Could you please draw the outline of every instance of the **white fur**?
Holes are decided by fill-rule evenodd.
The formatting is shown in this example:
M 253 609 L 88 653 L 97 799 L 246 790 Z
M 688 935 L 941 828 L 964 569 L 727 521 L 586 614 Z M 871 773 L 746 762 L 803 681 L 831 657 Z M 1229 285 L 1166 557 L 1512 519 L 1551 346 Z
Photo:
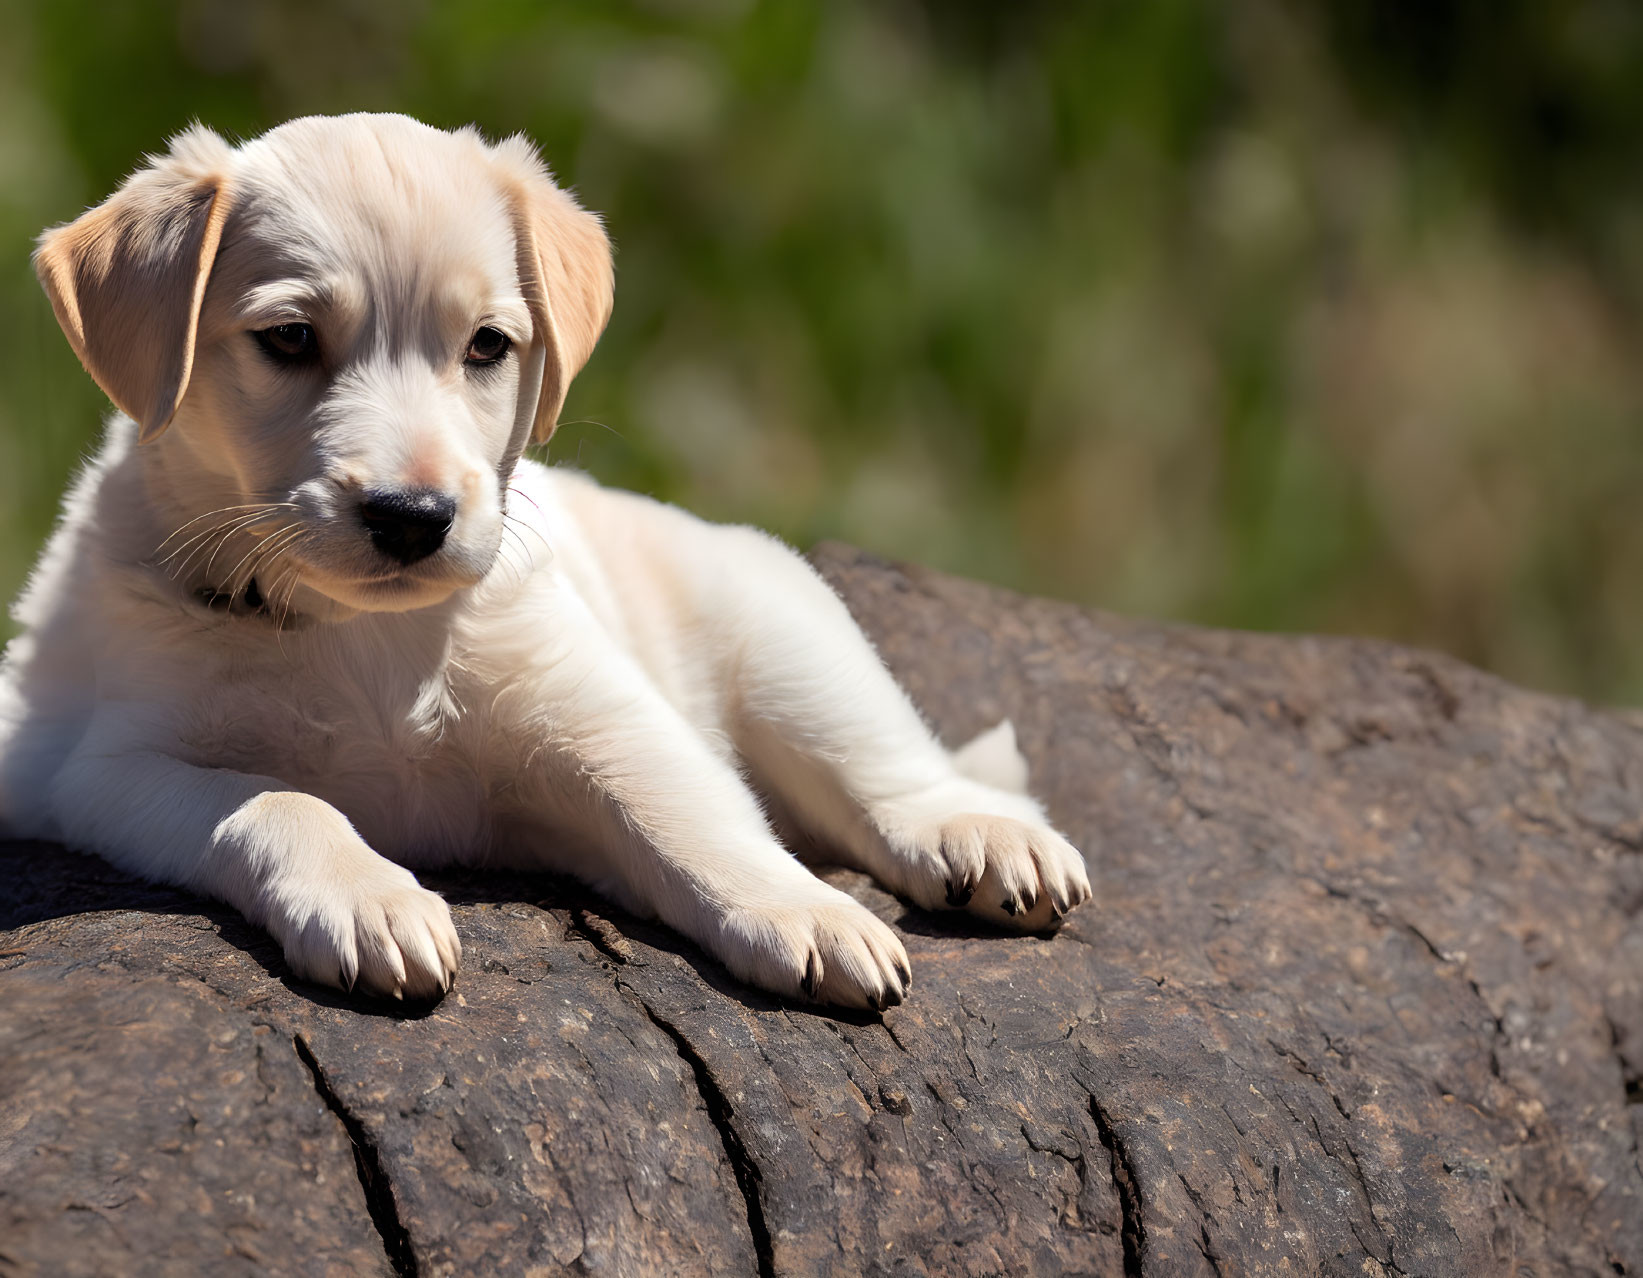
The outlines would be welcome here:
M 74 488 L 22 599 L 0 682 L 0 810 L 13 833 L 89 848 L 130 871 L 220 897 L 276 936 L 296 972 L 317 981 L 425 998 L 449 987 L 461 949 L 443 900 L 418 886 L 410 868 L 490 864 L 562 870 L 689 935 L 744 979 L 784 994 L 880 1008 L 905 995 L 908 964 L 898 937 L 859 903 L 813 876 L 777 839 L 773 818 L 929 909 L 957 900 L 999 922 L 1039 929 L 1090 895 L 1082 857 L 1044 822 L 1007 724 L 953 757 L 934 740 L 836 597 L 799 556 L 760 531 L 724 526 L 518 458 L 532 428 L 543 434 L 609 310 L 605 238 L 515 139 L 497 146 L 389 116 L 297 121 L 236 149 L 194 129 L 103 208 L 42 240 L 39 268 L 77 351 L 123 412 Z M 362 490 L 411 482 L 457 494 L 460 508 L 443 549 L 404 569 L 376 551 L 357 512 Z M 326 352 L 323 368 L 279 368 L 257 348 L 251 330 L 312 322 Z M 189 320 L 136 354 L 116 344 L 131 290 L 165 292 L 150 310 Z M 479 324 L 500 327 L 515 343 L 503 364 L 478 374 L 460 360 Z M 159 216 L 172 228 L 99 266 L 102 238 Z M 202 589 L 234 597 L 226 610 L 199 602 Z

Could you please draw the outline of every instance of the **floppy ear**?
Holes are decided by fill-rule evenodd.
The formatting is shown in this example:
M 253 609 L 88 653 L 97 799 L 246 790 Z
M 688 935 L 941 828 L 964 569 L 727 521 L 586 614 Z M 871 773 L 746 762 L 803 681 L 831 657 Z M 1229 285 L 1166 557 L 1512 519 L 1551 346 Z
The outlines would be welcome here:
M 189 384 L 201 304 L 230 203 L 224 174 L 232 153 L 225 141 L 197 125 L 172 140 L 171 151 L 131 177 L 114 195 L 70 224 L 43 232 L 34 255 L 34 267 L 64 332 L 82 364 L 114 404 L 139 424 L 139 442 L 150 442 L 167 428 Z
M 520 278 L 544 354 L 541 383 L 531 437 L 534 443 L 545 443 L 553 434 L 571 380 L 584 366 L 607 323 L 613 303 L 614 278 L 611 245 L 598 216 L 581 208 L 572 195 L 557 186 L 529 140 L 518 134 L 497 144 L 492 152 L 503 167 L 513 207 Z

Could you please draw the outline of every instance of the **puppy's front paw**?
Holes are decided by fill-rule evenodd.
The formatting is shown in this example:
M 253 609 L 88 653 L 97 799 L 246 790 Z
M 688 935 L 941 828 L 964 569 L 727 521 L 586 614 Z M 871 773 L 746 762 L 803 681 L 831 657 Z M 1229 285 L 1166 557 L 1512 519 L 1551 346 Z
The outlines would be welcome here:
M 962 861 L 971 875 L 959 892 L 948 895 L 948 904 L 968 906 L 969 910 L 1003 925 L 1036 931 L 1049 927 L 1090 897 L 1091 891 L 1083 856 L 1048 825 L 1005 817 L 963 813 L 942 823 L 939 833 L 940 846 L 965 848 Z M 983 868 L 977 877 L 973 873 L 978 858 Z
M 818 882 L 813 900 L 773 906 L 732 908 L 719 920 L 718 956 L 740 979 L 780 994 L 827 1004 L 881 1010 L 904 1001 L 911 982 L 911 968 L 901 941 L 887 925 L 849 896 Z
M 377 857 L 379 863 L 339 881 L 318 884 L 284 903 L 284 919 L 270 919 L 270 929 L 282 943 L 286 959 L 297 974 L 315 982 L 387 997 L 429 1000 L 449 990 L 460 962 L 461 948 L 446 902 L 436 894 L 421 887 L 409 870 Z
M 995 805 L 979 786 L 976 794 L 955 794 L 945 812 L 926 811 L 914 819 L 901 818 L 892 823 L 886 837 L 902 872 L 899 888 L 925 908 L 963 908 L 1005 926 L 1027 930 L 1046 929 L 1090 897 L 1091 891 L 1083 855 L 1029 810 L 1018 796 L 999 795 Z M 966 810 L 965 799 L 979 799 L 988 806 L 1014 805 L 1023 809 L 1013 814 Z

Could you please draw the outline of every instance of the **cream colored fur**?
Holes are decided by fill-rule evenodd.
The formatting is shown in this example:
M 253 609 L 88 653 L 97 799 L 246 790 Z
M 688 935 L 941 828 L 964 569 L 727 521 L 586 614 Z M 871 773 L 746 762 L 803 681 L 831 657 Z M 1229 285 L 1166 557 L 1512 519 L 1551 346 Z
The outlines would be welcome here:
M 687 934 L 743 979 L 786 995 L 879 1008 L 905 996 L 909 964 L 895 932 L 850 897 L 817 879 L 782 845 L 753 786 L 811 840 L 929 909 L 956 902 L 1001 923 L 1040 929 L 1090 895 L 1083 862 L 1025 794 L 1025 768 L 1006 724 L 953 757 L 934 740 L 835 596 L 795 553 L 757 530 L 721 526 L 520 458 L 527 441 L 551 434 L 568 383 L 588 357 L 611 309 L 611 257 L 601 224 L 555 185 L 527 142 L 437 131 L 400 116 L 299 119 L 236 148 L 201 127 L 185 132 L 100 207 L 42 237 L 35 264 L 71 344 L 118 408 L 100 452 L 79 477 L 22 599 L 0 682 L 0 812 L 13 835 L 67 841 L 139 874 L 222 898 L 272 933 L 302 977 L 383 994 L 430 997 L 450 987 L 461 952 L 447 907 L 411 871 L 461 863 L 561 870 Z M 405 566 L 378 550 L 359 513 L 363 492 L 388 487 L 439 490 L 457 511 L 438 552 Z M 320 359 L 302 367 L 276 363 L 253 334 L 300 323 L 317 333 Z M 510 353 L 490 368 L 463 362 L 482 325 L 511 338 Z

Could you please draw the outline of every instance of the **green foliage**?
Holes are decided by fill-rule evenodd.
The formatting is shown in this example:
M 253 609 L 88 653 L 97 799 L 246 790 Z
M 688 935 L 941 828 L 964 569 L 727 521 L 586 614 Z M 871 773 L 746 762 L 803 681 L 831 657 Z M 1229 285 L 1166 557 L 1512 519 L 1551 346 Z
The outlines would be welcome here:
M 617 308 L 610 332 L 575 390 L 552 455 L 718 518 L 759 521 L 801 543 L 833 535 L 941 566 L 1127 611 L 1259 627 L 1369 631 L 1444 647 L 1523 679 L 1607 699 L 1643 696 L 1643 517 L 1638 516 L 1643 380 L 1634 357 L 1643 287 L 1637 123 L 1643 110 L 1643 18 L 1626 3 L 1283 4 L 1166 0 L 962 5 L 793 0 L 650 0 L 649 4 L 441 3 L 12 0 L 0 62 L 0 590 L 17 588 L 104 407 L 61 339 L 26 266 L 30 236 L 97 200 L 190 118 L 245 136 L 299 114 L 371 108 L 535 137 L 559 174 L 605 215 L 619 247 Z

